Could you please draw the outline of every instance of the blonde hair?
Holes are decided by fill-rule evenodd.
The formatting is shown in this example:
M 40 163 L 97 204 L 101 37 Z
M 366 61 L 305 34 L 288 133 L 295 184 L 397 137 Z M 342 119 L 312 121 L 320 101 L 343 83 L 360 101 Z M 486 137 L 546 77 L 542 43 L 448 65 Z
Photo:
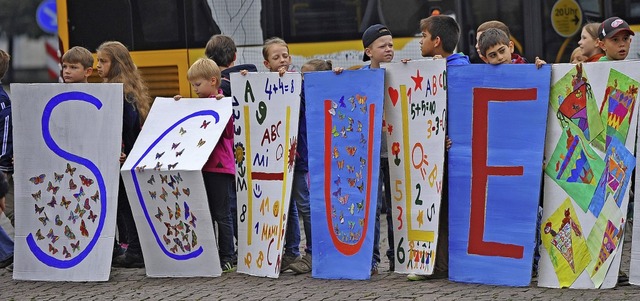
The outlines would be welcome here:
M 588 23 L 583 26 L 583 29 L 595 40 L 599 38 L 598 31 L 601 24 L 602 23 Z
M 209 80 L 212 78 L 216 78 L 218 86 L 220 85 L 221 77 L 221 72 L 216 62 L 211 59 L 207 58 L 198 58 L 190 67 L 187 72 L 187 77 L 189 81 L 200 79 L 205 79 Z
M 88 68 L 92 68 L 94 63 L 94 59 L 90 51 L 83 47 L 78 46 L 74 46 L 66 52 L 64 54 L 62 57 L 62 61 L 63 63 L 67 62 L 72 64 L 79 63 L 86 69 Z
M 308 67 L 312 69 L 314 71 L 323 71 L 332 70 L 332 61 L 330 60 L 315 59 L 311 59 L 302 66 L 304 69 L 304 67 Z
M 0 49 L 0 79 L 2 79 L 5 75 L 9 67 L 10 59 L 10 55 L 6 52 L 4 50 Z
M 148 114 L 153 100 L 149 95 L 147 87 L 131 57 L 130 53 L 124 45 L 117 41 L 108 41 L 103 43 L 98 47 L 97 51 L 110 58 L 111 64 L 108 72 L 105 76 L 104 82 L 111 83 L 123 83 L 125 100 L 133 104 L 139 112 L 141 125 L 143 124 Z
M 268 60 L 269 55 L 268 51 L 271 45 L 281 45 L 286 47 L 288 52 L 289 50 L 287 43 L 282 39 L 278 37 L 273 37 L 271 38 L 266 40 L 264 43 L 262 51 L 263 57 L 266 60 Z

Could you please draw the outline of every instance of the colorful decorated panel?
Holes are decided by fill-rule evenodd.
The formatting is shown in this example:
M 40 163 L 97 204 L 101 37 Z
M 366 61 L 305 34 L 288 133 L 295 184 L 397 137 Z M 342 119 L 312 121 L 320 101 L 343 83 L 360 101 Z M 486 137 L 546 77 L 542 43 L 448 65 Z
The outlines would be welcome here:
M 15 84 L 11 87 L 13 102 L 13 120 L 14 132 L 16 229 L 14 279 L 30 280 L 69 281 L 106 281 L 109 277 L 112 251 L 114 242 L 118 181 L 118 159 L 120 151 L 120 136 L 122 125 L 122 84 L 35 84 L 31 85 Z
M 633 153 L 636 137 L 638 84 L 639 66 L 636 62 L 609 62 L 605 63 L 575 65 L 561 64 L 553 66 L 549 118 L 547 132 L 545 156 L 547 160 L 544 179 L 544 211 L 540 227 L 542 242 L 538 285 L 546 287 L 595 288 L 610 288 L 616 285 L 626 221 L 630 182 L 636 163 Z
M 319 278 L 344 279 L 366 279 L 370 277 L 380 158 L 380 147 L 383 101 L 384 69 L 370 70 L 346 71 L 338 75 L 331 72 L 315 72 L 305 74 L 305 90 L 307 109 L 307 121 L 309 125 L 308 130 L 309 144 L 309 165 L 311 177 L 310 196 L 312 220 L 313 266 L 312 276 Z
M 388 138 L 390 181 L 392 188 L 392 214 L 394 218 L 395 268 L 395 272 L 404 273 L 432 274 L 435 262 L 444 166 L 444 149 L 446 118 L 446 60 L 430 60 L 385 65 L 385 106 L 383 132 Z
M 449 135 L 453 143 L 449 155 L 449 230 L 449 278 L 455 281 L 518 286 L 526 286 L 530 284 L 534 248 L 537 210 L 539 203 L 544 141 L 549 97 L 550 66 L 546 65 L 539 69 L 532 65 L 485 65 L 453 66 L 448 69 L 448 99 L 452 100 L 449 105 Z
M 301 88 L 301 75 L 297 73 L 286 73 L 281 77 L 276 73 L 250 73 L 245 76 L 235 73 L 231 76 L 235 123 L 236 185 L 238 205 L 238 272 L 275 278 L 279 276 L 281 258 L 283 254 L 284 237 L 290 199 L 296 150 Z
M 176 101 L 170 98 L 157 98 L 133 149 L 122 168 L 122 177 L 124 181 L 139 235 L 144 257 L 147 275 L 155 277 L 180 276 L 219 276 L 221 272 L 216 241 L 201 170 L 215 146 L 231 117 L 231 98 L 217 100 L 213 98 L 201 99 L 183 99 Z

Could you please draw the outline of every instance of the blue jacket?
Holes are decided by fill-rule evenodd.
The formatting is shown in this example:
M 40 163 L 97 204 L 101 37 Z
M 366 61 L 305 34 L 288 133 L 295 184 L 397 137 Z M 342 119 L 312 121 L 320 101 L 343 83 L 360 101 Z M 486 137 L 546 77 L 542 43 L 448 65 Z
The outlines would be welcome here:
M 0 171 L 12 173 L 13 171 L 13 164 L 12 160 L 13 156 L 12 130 L 11 107 L 11 103 L 8 95 L 0 85 L 0 135 L 2 142 L 0 150 Z
M 461 53 L 454 53 L 447 57 L 447 61 L 446 65 L 448 66 L 461 65 L 469 65 L 470 63 L 468 56 L 465 55 Z
M 300 109 L 298 129 L 297 140 L 296 156 L 295 171 L 308 172 L 308 156 L 307 137 L 307 133 L 306 110 L 305 100 L 304 81 L 301 86 L 300 103 Z
M 252 64 L 245 64 L 241 65 L 237 65 L 226 69 L 221 71 L 221 77 L 222 77 L 220 85 L 220 89 L 222 89 L 224 97 L 229 97 L 231 96 L 230 73 L 234 73 L 239 72 L 242 70 L 246 70 L 250 72 L 257 72 L 256 66 Z

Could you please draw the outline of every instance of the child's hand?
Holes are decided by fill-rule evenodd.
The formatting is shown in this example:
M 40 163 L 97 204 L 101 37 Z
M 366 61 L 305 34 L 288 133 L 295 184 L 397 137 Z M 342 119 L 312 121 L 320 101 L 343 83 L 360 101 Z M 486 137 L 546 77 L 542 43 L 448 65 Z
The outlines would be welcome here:
M 119 160 L 122 165 L 126 160 L 127 156 L 125 153 L 121 152 L 120 158 Z
M 240 73 L 242 76 L 246 76 L 248 74 L 248 70 L 244 69 L 245 70 L 241 70 Z
M 218 100 L 219 100 L 225 97 L 224 96 L 223 94 L 218 94 L 214 97 Z
M 344 68 L 340 67 L 335 67 L 334 69 L 333 67 L 333 72 L 338 75 L 339 74 L 341 74 L 344 70 Z
M 278 70 L 279 76 L 281 77 L 285 74 L 287 70 L 286 67 L 282 66 L 284 67 L 280 67 Z
M 434 55 L 433 58 L 433 60 L 442 59 L 444 58 L 440 55 Z
M 404 58 L 406 59 L 401 59 L 401 62 L 403 63 L 407 63 L 412 60 L 409 58 Z
M 542 65 L 546 64 L 546 62 L 538 57 L 536 57 L 535 60 L 535 64 L 538 69 L 542 67 Z
M 452 141 L 448 136 L 448 134 L 445 138 L 445 147 L 446 151 L 450 151 L 448 150 L 450 149 L 452 145 Z
M 176 95 L 173 97 L 175 101 L 177 101 L 181 99 L 183 97 L 180 95 Z

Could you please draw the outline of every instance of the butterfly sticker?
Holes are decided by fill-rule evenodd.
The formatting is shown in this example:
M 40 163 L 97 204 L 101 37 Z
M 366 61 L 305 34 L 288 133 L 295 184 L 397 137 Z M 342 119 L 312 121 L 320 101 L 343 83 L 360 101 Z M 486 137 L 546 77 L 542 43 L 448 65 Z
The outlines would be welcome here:
M 189 197 L 190 193 L 190 188 L 183 188 L 182 190 L 184 194 L 188 197 Z
M 44 239 L 46 238 L 42 235 L 41 230 L 42 229 L 38 229 L 36 233 L 35 234 L 37 240 L 39 241 Z
M 64 223 L 63 222 L 58 214 L 57 216 L 56 214 L 56 218 L 55 216 L 54 221 L 55 225 L 60 226 Z
M 161 223 L 162 221 L 162 219 L 163 213 L 159 207 L 157 208 L 158 212 L 156 215 L 154 215 Z
M 144 166 L 140 166 L 136 167 L 136 170 L 139 172 L 144 172 L 144 171 L 146 167 L 146 165 L 142 165 Z
M 49 238 L 53 241 L 51 243 L 53 244 L 59 240 L 59 236 L 55 235 L 52 228 L 51 230 L 50 228 L 50 230 L 47 235 L 47 238 Z
M 177 162 L 173 164 L 168 164 L 167 167 L 168 170 L 174 169 L 178 164 L 180 162 Z
M 337 166 L 339 170 L 342 170 L 344 167 L 344 160 L 339 160 L 341 161 L 337 161 Z M 337 148 L 335 148 L 334 151 L 337 151 Z
M 181 194 L 177 186 L 176 189 L 172 191 L 172 194 L 176 197 L 176 201 L 178 199 Z
M 341 96 L 341 97 L 339 101 L 339 106 L 342 108 L 346 108 L 346 105 L 344 100 L 344 96 Z
M 181 150 L 176 152 L 175 156 L 178 157 L 182 155 L 185 149 L 184 148 Z
M 351 111 L 354 111 L 356 106 L 355 98 L 353 96 L 349 98 L 349 101 L 351 105 Z
M 201 138 L 200 139 L 198 143 L 197 142 L 197 147 L 200 147 L 202 146 L 207 142 Z
M 184 217 L 186 221 L 189 217 L 190 215 L 190 208 L 187 203 L 188 202 L 183 202 L 184 208 L 185 210 L 185 214 Z
M 152 169 L 157 170 L 159 171 L 161 168 L 163 164 L 164 163 L 158 162 L 157 162 L 156 166 Z
M 152 200 L 156 199 L 156 193 L 157 195 L 156 191 L 148 191 Z
M 181 250 L 183 252 L 185 251 L 181 240 L 178 238 L 174 238 L 174 241 L 176 244 Z
M 182 142 L 177 142 L 179 143 L 172 143 L 172 145 L 171 150 L 175 150 L 180 144 Z
M 177 175 L 173 176 L 173 177 L 177 183 L 180 183 L 182 180 L 183 182 L 183 180 L 179 172 L 178 171 Z
M 363 191 L 364 187 L 364 183 L 361 182 L 357 187 L 361 194 Z
M 80 217 L 77 215 L 73 213 L 75 212 L 71 211 L 70 212 L 70 216 L 68 218 L 69 221 L 72 221 L 73 224 L 75 224 L 76 220 Z
M 368 96 L 360 96 L 358 93 L 356 96 L 358 103 L 358 104 L 362 104 L 361 105 L 366 103 L 367 97 Z
M 44 182 L 46 176 L 45 174 L 41 174 L 41 175 L 33 177 L 32 177 L 28 180 L 33 183 L 35 185 L 37 185 Z
M 187 241 L 185 245 L 184 244 L 184 249 L 188 252 L 190 252 L 191 251 L 191 247 L 188 243 L 188 238 Z
M 364 201 L 360 201 L 362 202 L 357 203 L 357 212 L 361 212 L 363 210 L 364 206 Z M 360 225 L 363 226 L 364 221 L 363 223 L 362 221 Z
M 86 213 L 86 210 L 81 208 L 80 205 L 81 204 L 77 204 L 76 209 L 75 207 L 74 213 L 76 213 L 82 218 L 85 213 Z
M 163 239 L 166 245 L 168 245 L 172 242 L 171 241 L 169 238 L 168 239 L 166 235 L 163 235 Z
M 63 250 L 62 254 L 64 255 L 64 258 L 70 258 L 71 256 L 71 255 L 67 249 L 67 247 L 65 246 L 63 246 Z
M 340 187 L 341 181 L 340 175 L 337 175 L 337 180 L 334 181 L 334 185 L 335 183 L 338 187 L 339 185 Z
M 173 253 L 177 253 L 177 249 L 178 247 L 177 245 L 173 245 L 175 246 L 173 247 L 169 250 Z
M 44 212 L 45 217 L 40 217 L 38 218 L 41 223 L 42 221 L 43 226 L 47 226 L 46 225 L 49 220 L 49 219 L 46 212 Z
M 346 150 L 347 152 L 350 156 L 354 156 L 356 152 L 357 148 L 358 147 L 352 146 L 346 146 Z
M 48 193 L 50 191 L 55 195 L 58 191 L 60 187 L 58 186 L 53 186 L 53 185 L 51 181 L 50 182 L 49 180 L 47 189 Z
M 355 187 L 356 183 L 356 179 L 354 178 L 347 178 L 348 183 L 350 187 Z
M 363 165 L 363 168 L 366 164 L 366 159 L 365 159 L 362 157 L 360 157 L 360 162 L 362 167 Z
M 188 245 L 189 243 L 189 235 L 182 232 L 180 233 L 183 241 Z
M 346 134 L 346 130 L 344 126 L 343 126 L 340 132 L 340 136 L 344 138 L 347 138 Z
M 80 177 L 82 184 L 83 185 L 87 187 L 91 186 L 94 182 L 92 179 L 88 178 L 83 175 L 78 176 Z
M 38 190 L 38 192 L 31 194 L 35 201 L 39 201 L 41 198 L 41 190 Z
M 359 170 L 361 171 L 355 173 L 356 177 L 356 178 L 358 181 L 362 180 L 362 170 Z
M 192 242 L 191 244 L 194 248 L 197 244 L 197 236 L 195 231 L 193 231 L 192 234 Z
M 77 201 L 80 202 L 80 198 L 85 195 L 84 191 L 82 187 L 80 187 L 80 189 L 78 193 L 74 193 L 73 195 L 75 199 L 76 198 Z
M 361 121 L 357 121 L 358 125 L 357 126 L 357 132 L 362 132 L 363 125 Z
M 65 209 L 69 209 L 68 208 L 71 203 L 69 200 L 67 200 L 65 196 L 63 196 L 61 201 L 60 205 L 65 207 Z
M 75 243 L 70 243 L 71 247 L 72 247 L 72 251 L 74 252 L 80 249 L 80 241 L 78 241 L 74 244 Z
M 338 188 L 338 190 L 334 192 L 332 192 L 332 195 L 335 197 L 339 197 L 341 194 L 341 188 Z
M 166 152 L 161 152 L 163 153 L 156 153 L 155 158 L 157 160 L 161 158 L 164 154 Z
M 162 187 L 162 192 L 159 197 L 164 201 L 166 202 L 166 198 L 168 194 L 166 190 L 165 191 L 164 187 Z
M 67 163 L 67 167 L 66 168 L 65 173 L 69 173 L 71 177 L 72 175 L 73 177 L 73 175 L 76 170 L 76 168 L 71 166 L 70 163 Z
M 340 112 L 337 112 L 338 116 L 338 118 L 341 120 L 345 120 L 343 119 L 347 116 L 346 115 Z
M 82 220 L 80 226 L 81 235 L 85 237 L 89 237 L 89 234 L 85 224 L 84 220 Z
M 39 214 L 43 214 L 42 213 L 45 208 L 43 205 L 43 207 L 39 207 L 37 204 L 33 204 L 35 205 L 35 213 Z
M 182 126 L 179 130 L 179 133 L 181 136 L 185 134 L 186 132 Z
M 170 207 L 166 206 L 168 207 L 166 207 L 168 215 L 170 220 L 173 219 L 173 212 Z
M 96 203 L 99 198 L 99 191 L 96 191 L 95 194 L 90 197 L 92 201 L 93 199 L 94 203 L 95 201 Z
M 167 183 L 168 181 L 168 175 L 160 175 L 161 180 L 161 184 Z
M 58 251 L 58 249 L 52 246 L 54 245 L 50 244 L 49 245 L 49 252 L 55 255 Z
M 353 166 L 347 164 L 347 170 L 349 173 L 353 173 L 355 169 L 354 168 Z
M 171 224 L 167 222 L 164 222 L 164 224 L 167 229 L 167 234 L 165 235 L 169 236 L 173 235 L 172 228 Z
M 96 217 L 97 219 L 97 215 L 95 214 L 94 213 L 91 209 L 88 217 L 88 219 L 90 219 L 94 224 L 95 222 Z
M 363 146 L 367 144 L 367 142 L 363 134 L 361 133 L 360 143 L 364 145 Z
M 181 220 L 180 223 L 177 225 L 175 227 L 176 230 L 180 231 L 184 230 L 184 224 Z M 177 220 L 177 217 L 176 218 Z
M 74 183 L 73 179 L 70 179 L 69 182 L 69 189 L 72 190 L 73 190 L 77 189 L 77 185 Z
M 204 120 L 201 126 L 199 127 L 202 128 L 206 129 L 207 127 L 211 122 L 211 121 Z
M 192 211 L 191 213 L 191 218 L 189 222 L 190 225 L 194 228 L 196 228 L 196 223 L 197 219 L 194 213 Z
M 192 230 L 190 230 L 190 225 L 188 224 L 184 224 L 184 225 L 186 229 L 185 233 L 188 233 Z M 185 218 L 186 220 L 186 217 Z
M 56 198 L 55 200 L 55 196 L 52 196 L 52 197 L 51 201 L 47 203 L 47 205 L 53 208 L 55 208 L 55 206 L 57 203 Z
M 71 228 L 67 225 L 65 225 L 65 228 L 64 233 L 67 238 L 71 240 L 75 240 L 76 238 L 75 234 L 71 231 Z
M 54 172 L 54 182 L 61 182 L 64 176 L 64 172 L 63 174 L 58 174 Z
M 84 204 L 84 209 L 89 210 L 91 209 L 90 203 L 88 198 L 86 198 Z
M 181 209 L 178 203 L 176 201 L 175 206 L 175 219 L 178 220 L 181 216 Z M 179 223 L 182 224 L 182 222 Z
M 328 113 L 332 115 L 333 116 L 335 116 L 336 112 L 336 108 L 338 107 L 338 104 L 333 101 L 331 101 L 331 107 L 328 111 Z
M 341 135 L 340 134 L 337 130 L 337 126 L 335 125 L 333 125 L 332 132 L 333 137 L 337 137 Z
M 339 202 L 343 205 L 344 205 L 348 202 L 349 196 L 349 194 L 344 194 L 346 195 L 343 195 L 339 197 L 338 198 Z
M 332 156 L 334 159 L 339 157 L 340 153 L 339 155 L 338 147 L 334 146 L 333 149 L 333 154 Z

